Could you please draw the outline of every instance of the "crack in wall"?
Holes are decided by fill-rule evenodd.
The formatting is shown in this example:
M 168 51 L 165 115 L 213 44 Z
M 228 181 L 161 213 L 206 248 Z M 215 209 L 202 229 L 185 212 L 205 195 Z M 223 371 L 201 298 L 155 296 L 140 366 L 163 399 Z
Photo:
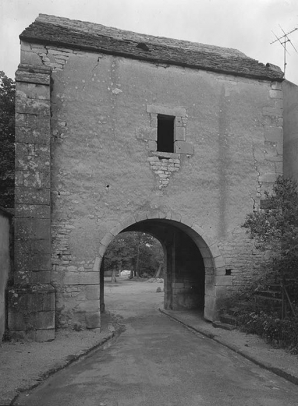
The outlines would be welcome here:
M 63 70 L 66 63 L 67 63 L 69 56 L 68 54 L 72 54 L 74 52 L 70 50 L 64 50 L 47 46 L 40 47 L 35 45 L 36 46 L 32 46 L 30 43 L 31 50 L 38 55 L 41 60 L 41 61 L 44 66 L 48 66 L 52 68 L 53 72 L 61 70 Z
M 92 69 L 92 74 L 95 70 L 99 65 L 100 59 L 102 59 L 102 56 L 98 56 L 97 61 L 97 62 L 93 68 Z

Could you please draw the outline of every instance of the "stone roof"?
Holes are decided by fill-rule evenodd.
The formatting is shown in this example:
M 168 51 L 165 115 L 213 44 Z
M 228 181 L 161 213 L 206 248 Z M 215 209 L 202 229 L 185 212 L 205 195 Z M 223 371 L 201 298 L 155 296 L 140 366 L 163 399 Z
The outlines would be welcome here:
M 108 54 L 163 64 L 182 66 L 191 68 L 236 75 L 245 77 L 268 80 L 279 81 L 283 80 L 283 73 L 280 68 L 270 64 L 265 65 L 232 48 L 226 48 L 179 40 L 136 33 L 108 27 L 102 25 L 42 14 L 20 34 L 20 39 L 27 42 L 39 43 Z

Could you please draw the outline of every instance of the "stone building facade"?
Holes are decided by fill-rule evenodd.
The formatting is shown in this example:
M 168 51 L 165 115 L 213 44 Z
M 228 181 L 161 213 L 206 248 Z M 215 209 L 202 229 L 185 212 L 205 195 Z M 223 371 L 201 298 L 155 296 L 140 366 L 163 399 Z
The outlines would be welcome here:
M 16 73 L 16 137 L 15 284 L 9 293 L 9 329 L 20 334 L 30 334 L 36 341 L 54 338 L 55 326 L 70 326 L 76 321 L 88 328 L 100 328 L 100 306 L 103 302 L 102 259 L 109 244 L 122 231 L 142 231 L 150 233 L 161 241 L 166 257 L 165 307 L 174 309 L 187 308 L 202 308 L 207 320 L 216 320 L 221 301 L 252 278 L 258 270 L 259 255 L 242 226 L 247 213 L 259 208 L 263 193 L 283 171 L 283 111 L 282 72 L 273 65 L 264 65 L 235 50 L 122 31 L 98 25 L 41 14 L 21 35 L 21 62 Z

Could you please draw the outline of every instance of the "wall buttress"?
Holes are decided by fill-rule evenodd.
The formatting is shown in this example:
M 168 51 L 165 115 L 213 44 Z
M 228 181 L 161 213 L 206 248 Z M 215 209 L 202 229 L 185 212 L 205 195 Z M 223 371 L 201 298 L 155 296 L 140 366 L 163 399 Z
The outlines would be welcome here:
M 10 332 L 17 336 L 26 336 L 38 341 L 44 341 L 55 338 L 55 291 L 51 283 L 51 248 L 50 215 L 51 211 L 50 190 L 50 142 L 51 138 L 50 123 L 51 116 L 50 109 L 50 89 L 51 71 L 49 67 L 38 66 L 20 65 L 16 74 L 16 169 L 15 192 L 15 260 L 14 285 L 8 291 L 9 305 L 8 323 Z

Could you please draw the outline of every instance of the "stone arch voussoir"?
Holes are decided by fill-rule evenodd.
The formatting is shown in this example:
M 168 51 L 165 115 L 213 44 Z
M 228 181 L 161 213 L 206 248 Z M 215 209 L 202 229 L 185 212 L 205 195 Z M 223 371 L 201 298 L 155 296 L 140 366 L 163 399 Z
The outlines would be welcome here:
M 108 246 L 117 235 L 130 226 L 141 221 L 157 219 L 164 219 L 176 222 L 180 224 L 181 229 L 185 229 L 185 231 L 194 241 L 199 248 L 204 261 L 206 278 L 205 281 L 205 318 L 209 320 L 213 320 L 216 314 L 216 282 L 215 284 L 216 275 L 223 275 L 225 270 L 225 262 L 217 243 L 207 235 L 205 230 L 194 222 L 193 220 L 176 212 L 170 211 L 156 210 L 154 209 L 149 211 L 140 211 L 134 214 L 124 217 L 117 223 L 113 225 L 104 236 L 100 243 L 98 254 L 99 255 L 97 265 L 100 268 L 102 260 Z
M 191 219 L 185 216 L 181 216 L 179 213 L 171 211 L 165 212 L 161 210 L 151 210 L 149 211 L 144 211 L 138 212 L 134 215 L 130 215 L 125 217 L 108 231 L 100 242 L 99 255 L 102 258 L 108 246 L 114 238 L 117 235 L 127 227 L 141 221 L 159 218 L 160 219 L 165 219 L 175 221 L 185 226 L 194 231 L 194 239 L 202 253 L 202 255 L 207 266 L 210 267 L 213 263 L 214 268 L 219 270 L 225 267 L 225 262 L 217 245 L 210 237 L 205 235 L 205 230 L 199 226 Z

